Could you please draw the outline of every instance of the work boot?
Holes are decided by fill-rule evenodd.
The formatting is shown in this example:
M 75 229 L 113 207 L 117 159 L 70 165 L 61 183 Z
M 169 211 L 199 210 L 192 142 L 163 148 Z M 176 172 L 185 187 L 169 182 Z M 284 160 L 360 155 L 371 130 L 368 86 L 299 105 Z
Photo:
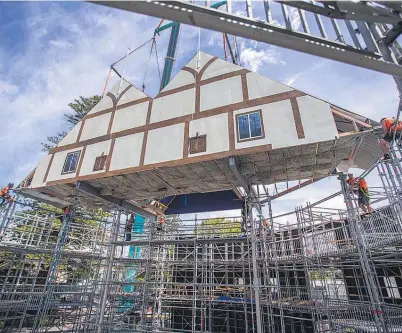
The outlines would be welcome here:
M 390 155 L 388 154 L 384 154 L 383 159 L 383 161 L 390 161 L 391 159 Z

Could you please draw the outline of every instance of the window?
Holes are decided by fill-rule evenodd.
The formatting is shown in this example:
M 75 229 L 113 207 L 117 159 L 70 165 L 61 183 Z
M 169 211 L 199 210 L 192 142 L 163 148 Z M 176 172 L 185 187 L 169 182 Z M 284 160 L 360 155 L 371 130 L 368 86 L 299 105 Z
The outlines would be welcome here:
M 192 154 L 204 152 L 206 152 L 206 135 L 203 135 L 199 136 L 198 133 L 197 134 L 195 137 L 192 137 L 188 140 L 190 140 L 190 149 L 189 153 Z
M 100 171 L 104 169 L 106 163 L 107 155 L 104 155 L 102 152 L 102 155 L 97 157 L 96 158 L 94 166 L 93 171 Z
M 68 153 L 63 167 L 62 174 L 72 173 L 75 172 L 77 167 L 81 151 L 78 151 L 74 152 Z
M 257 110 L 259 111 L 255 111 L 248 113 L 244 114 L 240 114 L 236 116 L 237 127 L 238 141 L 244 141 L 253 139 L 258 138 L 263 138 L 264 136 L 263 124 L 262 119 L 261 110 Z

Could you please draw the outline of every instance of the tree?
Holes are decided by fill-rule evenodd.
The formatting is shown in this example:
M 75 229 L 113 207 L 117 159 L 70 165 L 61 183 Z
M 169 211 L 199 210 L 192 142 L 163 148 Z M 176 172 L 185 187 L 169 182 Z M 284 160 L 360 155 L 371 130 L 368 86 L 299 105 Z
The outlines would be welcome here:
M 206 235 L 211 236 L 216 235 L 223 236 L 238 236 L 241 232 L 241 221 L 234 219 L 217 218 L 213 219 L 203 220 L 197 229 L 193 231 L 200 235 Z
M 69 130 L 73 128 L 77 123 L 81 121 L 92 108 L 100 101 L 101 97 L 97 95 L 88 98 L 80 96 L 80 99 L 75 99 L 73 103 L 69 103 L 68 105 L 73 111 L 72 113 L 68 113 L 64 114 L 69 127 Z M 61 131 L 55 136 L 47 136 L 47 142 L 42 143 L 42 151 L 49 152 L 53 148 L 65 137 L 67 133 L 66 131 Z

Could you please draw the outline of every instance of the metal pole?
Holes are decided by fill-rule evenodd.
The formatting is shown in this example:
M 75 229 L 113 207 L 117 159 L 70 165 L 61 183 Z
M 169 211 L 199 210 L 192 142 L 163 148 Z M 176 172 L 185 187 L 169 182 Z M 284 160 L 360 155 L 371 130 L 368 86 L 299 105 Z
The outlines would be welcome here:
M 114 223 L 114 227 L 112 230 L 112 234 L 110 239 L 112 244 L 111 244 L 109 256 L 108 261 L 108 265 L 105 280 L 104 279 L 105 284 L 102 296 L 100 307 L 99 321 L 98 324 L 97 333 L 102 333 L 102 325 L 104 321 L 104 316 L 105 312 L 108 293 L 109 286 L 108 283 L 111 279 L 112 275 L 113 262 L 114 258 L 116 245 L 114 244 L 117 240 L 120 223 L 121 212 L 119 211 L 117 215 L 117 220 L 115 217 Z
M 358 207 L 356 210 L 353 205 L 353 201 L 346 180 L 346 174 L 340 174 L 338 178 L 340 180 L 342 192 L 344 197 L 348 217 L 351 229 L 352 235 L 355 239 L 362 269 L 364 275 L 364 279 L 367 286 L 367 289 L 370 299 L 374 317 L 378 332 L 387 332 L 386 324 L 385 323 L 381 306 L 377 287 L 374 278 L 374 274 L 372 271 L 367 254 L 366 243 L 359 224 Z
M 255 231 L 255 226 L 253 222 L 252 205 L 248 205 L 247 204 L 247 208 L 250 207 L 248 214 L 250 222 L 251 237 L 252 253 L 252 257 L 253 279 L 253 283 L 255 298 L 256 313 L 257 329 L 257 333 L 262 333 L 261 311 L 260 304 L 260 289 L 259 291 L 260 285 L 258 271 L 259 271 L 257 263 L 257 248 L 256 243 L 257 241 Z M 251 200 L 253 198 L 247 198 Z

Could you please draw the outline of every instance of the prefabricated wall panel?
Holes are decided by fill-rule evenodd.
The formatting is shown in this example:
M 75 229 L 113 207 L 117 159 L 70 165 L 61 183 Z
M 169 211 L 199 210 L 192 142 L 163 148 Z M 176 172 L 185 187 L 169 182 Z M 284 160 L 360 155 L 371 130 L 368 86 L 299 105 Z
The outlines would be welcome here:
M 350 139 L 343 134 L 339 136 L 330 104 L 233 64 L 201 52 L 193 58 L 154 99 L 124 80 L 116 84 L 89 113 L 61 142 L 37 168 L 31 187 L 54 186 L 82 180 L 94 180 L 150 170 L 162 170 L 158 177 L 165 175 L 175 182 L 174 169 L 186 165 L 192 165 L 177 188 L 180 193 L 189 193 L 198 189 L 225 190 L 237 185 L 232 180 L 226 159 L 230 156 L 239 156 L 240 167 L 254 180 L 274 182 L 278 179 L 291 179 L 327 174 L 343 159 L 347 158 L 359 133 L 351 133 Z M 250 112 L 257 112 L 261 115 L 262 136 L 244 139 L 239 138 L 238 116 Z M 76 173 L 61 174 L 68 152 L 81 151 Z M 201 136 L 205 143 L 200 150 L 190 152 L 190 140 Z M 108 156 L 103 170 L 94 171 L 95 159 L 103 154 Z M 278 159 L 286 156 L 280 150 L 287 150 L 286 155 L 300 155 L 294 165 L 286 167 L 287 161 Z M 221 181 L 202 185 L 206 173 Z M 313 156 L 326 152 L 333 147 L 334 152 L 317 158 Z M 333 144 L 338 140 L 343 146 Z M 178 175 L 185 169 L 177 169 Z M 159 190 L 155 184 L 154 194 Z M 186 183 L 191 180 L 192 187 Z M 165 170 L 173 168 L 170 172 Z

